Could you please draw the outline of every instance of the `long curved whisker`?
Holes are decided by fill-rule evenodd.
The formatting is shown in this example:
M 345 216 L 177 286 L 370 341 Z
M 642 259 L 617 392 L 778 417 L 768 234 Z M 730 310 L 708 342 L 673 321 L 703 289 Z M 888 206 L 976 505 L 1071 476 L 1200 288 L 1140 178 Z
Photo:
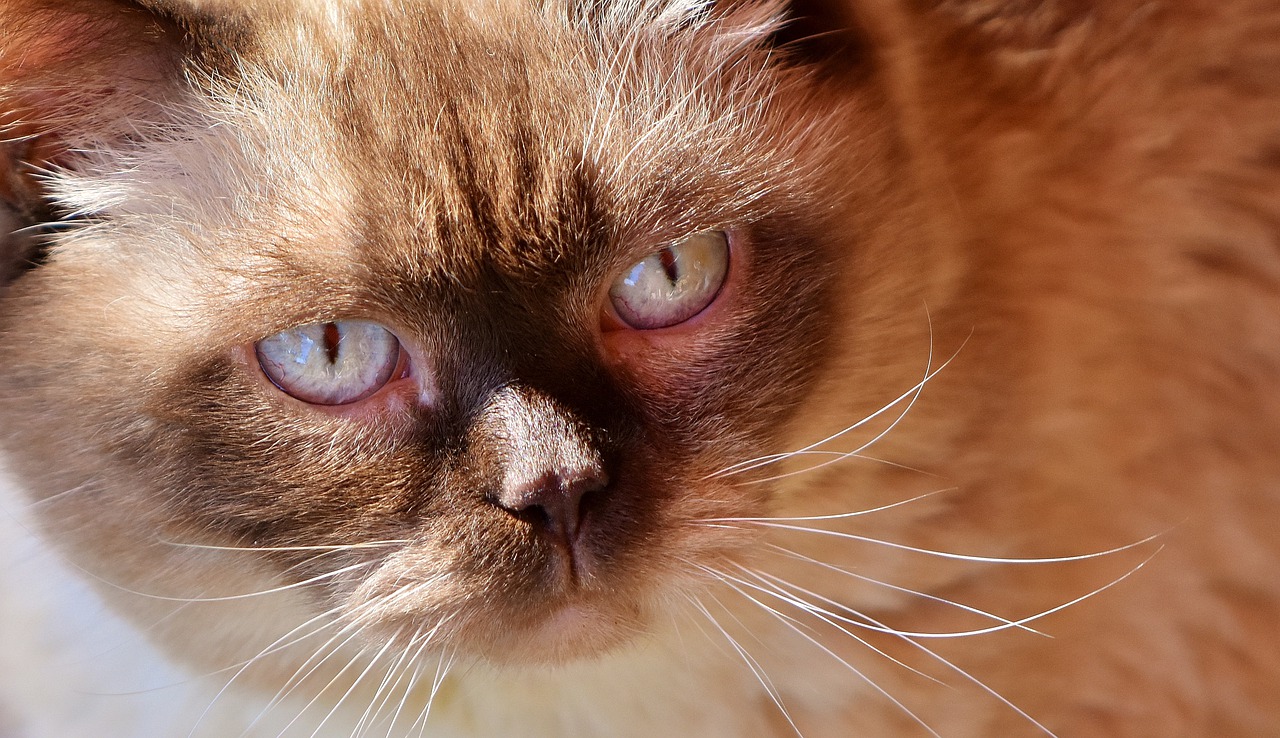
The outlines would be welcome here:
M 819 608 L 761 578 L 759 574 L 743 567 L 737 566 L 741 571 L 763 582 L 764 587 L 721 572 L 716 572 L 741 585 L 771 596 L 814 616 L 852 638 L 865 647 L 899 666 L 928 680 L 941 684 L 941 681 L 924 673 L 889 654 L 841 625 L 837 621 L 878 632 L 894 633 L 892 630 L 877 628 L 864 623 L 860 623 Z M 798 620 L 782 613 L 776 613 L 794 625 L 803 626 Z M 861 613 L 854 613 L 864 618 Z
M 316 635 L 326 629 L 333 626 L 336 622 L 326 623 L 291 641 L 288 641 L 292 636 L 302 630 L 309 628 L 315 622 L 335 615 L 341 611 L 340 605 L 322 613 L 297 626 L 271 643 L 250 659 L 211 673 L 210 676 L 234 669 L 237 670 L 215 695 L 197 719 L 187 738 L 192 737 L 214 707 L 242 674 L 260 660 L 274 653 L 281 651 Z
M 1105 584 L 1071 600 L 1021 619 L 1009 621 L 986 612 L 955 603 L 950 604 L 1001 620 L 1000 625 L 970 631 L 950 633 L 907 632 L 885 627 L 882 632 L 905 637 L 926 639 L 931 638 L 947 638 L 976 636 L 1016 628 L 1023 629 L 1047 637 L 1053 637 L 1040 631 L 1026 627 L 1027 623 L 1033 622 L 1069 608 L 1095 596 L 1123 582 L 1144 567 L 1165 548 L 1161 545 L 1157 550 L 1122 575 Z M 836 607 L 843 607 L 843 605 L 773 576 L 765 574 L 769 578 Z M 929 597 L 923 593 L 914 592 L 914 594 Z M 871 619 L 859 612 L 860 617 Z
M 316 691 L 314 695 L 280 731 L 280 736 L 285 735 L 290 728 L 309 710 L 320 700 L 321 696 L 335 685 L 352 667 L 356 665 L 363 653 L 363 649 L 358 649 L 323 687 Z M 291 686 L 280 698 L 279 704 L 300 686 L 320 666 L 362 633 L 364 627 L 359 627 L 354 630 L 349 637 L 322 659 L 305 675 Z
M 980 680 L 944 657 L 905 634 L 901 633 L 895 633 L 884 624 L 873 619 L 868 618 L 871 622 L 916 648 L 923 651 L 929 656 L 957 673 L 1011 709 L 1052 738 L 1055 738 L 1055 734 L 1029 714 Z M 862 617 L 867 617 L 865 614 L 858 613 Z
M 430 642 L 432 634 L 428 634 L 416 636 L 422 640 L 409 662 L 413 664 L 413 672 L 410 676 L 397 707 L 390 720 L 385 738 L 391 738 L 396 724 L 398 723 L 411 694 L 416 688 L 419 682 L 423 666 L 421 656 Z
M 362 714 L 353 731 L 353 738 L 361 738 L 371 729 L 376 722 L 378 716 L 387 705 L 405 675 L 404 666 L 409 660 L 413 652 L 411 650 L 413 645 L 421 635 L 420 629 L 410 640 L 408 645 L 400 650 L 400 654 L 386 670 L 384 677 L 378 686 L 366 709 Z M 399 636 L 399 630 L 389 642 L 389 644 L 395 641 Z
M 899 637 L 922 638 L 951 638 L 975 636 L 1021 626 L 1022 621 L 1012 621 L 988 628 L 961 632 L 939 633 L 904 631 L 884 625 L 863 613 L 852 609 L 841 603 L 767 573 L 754 572 L 743 570 L 768 584 L 779 593 L 788 597 L 798 606 L 824 619 L 831 618 L 861 629 Z M 800 597 L 804 595 L 838 609 L 847 610 L 868 622 L 863 622 L 851 619 L 821 607 Z M 833 627 L 839 628 L 858 640 L 863 640 L 832 622 Z M 1047 612 L 1027 618 L 1026 621 L 1037 619 L 1047 614 Z M 1045 635 L 1037 631 L 1032 631 L 1040 635 Z M 897 662 L 907 668 L 905 664 Z
M 915 633 L 894 629 L 862 613 L 855 613 L 874 625 L 876 629 L 905 641 L 969 681 L 1014 711 L 1049 736 L 1055 735 L 1052 731 L 1002 695 L 971 674 L 916 640 L 920 638 L 938 637 L 942 634 Z M 1043 618 L 1073 606 L 1121 583 L 1142 569 L 1165 548 L 1161 545 L 1157 550 L 1119 577 L 1085 594 L 1024 619 L 970 633 L 954 634 L 950 637 L 984 634 L 1019 626 Z M 765 581 L 772 581 L 775 587 L 785 593 L 782 587 L 790 588 L 839 608 L 845 608 L 838 603 L 772 575 L 743 570 Z M 866 626 L 829 612 L 803 600 L 797 596 L 791 595 L 795 604 L 802 603 L 805 609 L 814 608 L 848 623 L 862 627 Z
M 768 547 L 792 558 L 819 566 L 834 572 L 868 583 L 937 602 L 997 621 L 1008 627 L 1015 627 L 1039 635 L 1046 636 L 1043 632 L 1027 626 L 1025 621 L 1011 620 L 987 611 L 942 597 L 900 586 L 850 571 L 777 545 L 770 543 Z M 989 632 L 993 629 L 962 633 L 940 634 L 914 634 L 920 637 L 930 637 L 972 635 Z
M 360 675 L 355 679 L 344 693 L 333 705 L 329 711 L 312 732 L 310 738 L 316 738 L 320 731 L 337 712 L 343 704 L 377 666 L 379 661 L 384 657 L 404 629 L 401 628 L 390 638 L 386 642 L 370 660 Z
M 415 727 L 419 727 L 419 736 L 425 736 L 430 714 L 437 694 L 452 667 L 456 652 L 449 653 L 441 653 L 437 665 L 436 672 L 433 677 L 431 686 L 426 703 L 418 716 L 408 730 L 412 731 Z
M 35 510 L 55 503 L 63 498 L 73 496 L 85 491 L 97 488 L 102 482 L 98 479 L 93 479 L 54 494 L 31 501 L 21 507 L 25 510 Z M 30 529 L 19 519 L 19 523 L 30 532 Z
M 453 613 L 442 618 L 425 633 L 419 631 L 406 646 L 403 655 L 393 669 L 401 672 L 388 695 L 393 694 L 407 674 L 407 668 L 402 664 L 413 664 L 413 672 L 409 678 L 396 709 L 391 717 L 385 738 L 390 738 L 408 702 L 410 696 L 419 683 L 423 666 L 422 655 L 432 643 L 435 636 L 457 613 Z M 412 730 L 423 717 L 418 716 L 405 732 Z M 434 689 L 432 695 L 429 699 L 433 699 Z M 440 657 L 443 661 L 443 652 Z
M 952 553 L 916 547 L 852 533 L 800 526 L 763 520 L 750 522 L 752 525 L 838 537 L 838 538 L 880 545 L 895 549 L 947 559 L 983 563 L 1016 564 L 1045 564 L 1083 561 L 1112 555 L 1136 548 L 1151 542 L 1163 536 L 1164 532 L 1158 533 L 1129 544 L 1102 551 L 1062 557 L 1020 558 L 995 557 Z
M 876 444 L 897 427 L 908 415 L 923 392 L 924 386 L 933 376 L 930 372 L 933 358 L 932 328 L 930 324 L 930 346 L 924 379 L 917 385 L 917 389 L 891 423 L 871 438 L 853 450 L 812 466 L 755 480 L 749 480 L 749 483 L 764 483 L 771 482 L 813 472 L 851 458 L 859 457 L 862 453 Z M 734 473 L 740 473 L 761 467 L 751 466 Z
M 792 718 L 781 698 L 780 694 L 762 666 L 744 647 L 740 645 L 717 620 L 700 600 L 689 594 L 690 601 L 708 620 L 719 632 L 744 662 L 788 723 L 800 738 L 804 735 Z M 718 572 L 712 571 L 712 575 L 719 576 Z M 722 609 L 728 610 L 721 604 Z
M 747 479 L 737 483 L 740 485 L 761 484 L 816 470 L 826 466 L 850 459 L 861 460 L 937 478 L 939 475 L 916 467 L 882 458 L 871 456 L 861 452 L 865 447 L 846 452 L 819 450 L 804 450 L 771 454 L 758 457 L 752 460 L 772 463 L 799 456 L 815 456 L 828 457 L 830 461 L 788 473 L 759 479 Z
M 934 357 L 934 348 L 932 322 L 930 316 L 930 343 L 925 372 L 923 379 L 884 406 L 855 423 L 835 433 L 792 452 L 771 455 L 764 460 L 756 459 L 748 460 L 731 465 L 704 478 L 709 479 L 745 473 L 764 466 L 776 463 L 797 454 L 812 451 L 861 427 L 889 411 L 904 401 L 909 400 L 907 408 L 893 421 L 891 425 L 855 451 L 860 452 L 876 442 L 896 426 L 915 403 L 926 384 L 940 372 L 946 369 L 967 344 L 968 339 L 944 362 L 935 369 L 932 368 Z M 825 462 L 807 471 L 836 462 L 837 460 Z
M 352 619 L 344 625 L 328 640 L 313 651 L 312 655 L 305 660 L 284 683 L 255 719 L 246 728 L 242 736 L 246 735 L 272 710 L 279 705 L 326 662 L 360 634 L 365 627 L 360 621 L 366 613 L 381 604 L 378 600 L 371 600 L 361 604 L 346 614 Z M 324 690 L 316 692 L 316 697 L 295 717 L 293 722 L 310 707 Z M 353 663 L 354 659 L 335 676 L 335 681 Z M 343 639 L 341 643 L 334 645 L 339 639 Z
M 259 716 L 259 720 L 297 689 L 326 662 L 344 648 L 362 633 L 366 626 L 360 622 L 366 611 L 385 604 L 387 601 L 403 595 L 407 591 L 418 591 L 423 587 L 428 586 L 436 580 L 430 579 L 412 586 L 404 588 L 390 597 L 366 602 L 354 614 L 354 618 L 298 668 Z M 285 727 L 282 731 L 286 731 L 330 689 L 356 662 L 360 655 L 359 650 L 334 676 L 327 685 L 316 691 L 311 699 Z M 444 618 L 434 626 L 427 636 L 428 641 L 450 618 Z M 342 642 L 330 649 L 331 645 L 349 631 L 351 633 Z M 307 668 L 325 649 L 329 649 L 328 653 Z
M 207 603 L 232 601 L 249 599 L 305 587 L 332 577 L 338 576 L 357 569 L 378 564 L 377 560 L 373 560 L 354 564 L 310 578 L 311 579 L 258 591 L 231 595 L 211 597 L 179 597 L 155 594 L 132 589 L 106 579 L 72 562 L 66 562 L 85 575 L 115 590 L 135 596 L 153 600 L 182 603 Z
M 736 463 L 704 477 L 702 481 L 745 473 L 802 454 L 810 452 L 863 426 L 887 412 L 900 403 L 921 390 L 923 386 L 923 382 L 917 384 L 878 410 L 868 415 L 861 420 L 821 440 L 791 452 L 777 453 Z
M 279 706 L 304 683 L 325 663 L 360 635 L 363 627 L 353 623 L 349 623 L 338 631 L 335 635 L 314 651 L 284 683 L 259 714 L 246 728 L 241 734 L 241 738 L 248 735 L 255 726 L 273 710 Z M 332 680 L 309 701 L 282 730 L 281 735 L 285 732 L 318 700 L 320 695 L 348 670 L 358 657 L 358 652 L 337 673 Z
M 306 587 L 343 574 L 380 563 L 379 561 L 367 561 L 354 564 L 321 574 L 299 582 L 259 591 L 240 594 L 214 597 L 184 598 L 172 597 L 134 592 L 130 593 L 154 599 L 187 603 L 203 603 L 235 601 L 249 599 Z
M 748 600 L 755 604 L 806 640 L 842 665 L 904 712 L 909 717 L 936 738 L 942 738 L 937 732 L 903 703 L 850 663 L 796 625 L 793 619 L 762 602 L 731 581 L 722 579 L 726 585 Z
M 437 666 L 437 672 L 433 680 L 428 697 L 427 705 L 423 715 L 423 721 L 424 729 L 426 724 L 436 697 L 439 691 L 452 668 L 456 657 L 456 651 L 451 651 L 447 656 L 441 653 L 441 660 Z
M 749 523 L 772 522 L 803 522 L 837 520 L 859 517 L 892 509 L 945 493 L 957 491 L 958 488 L 951 487 L 932 491 L 906 499 L 876 507 L 844 513 L 825 515 L 785 517 L 729 517 L 700 519 L 692 522 L 699 523 L 727 523 L 744 522 Z
M 243 552 L 297 552 L 306 551 L 329 552 L 337 552 L 404 545 L 412 542 L 408 539 L 375 541 L 352 544 L 318 545 L 308 546 L 278 546 L 264 547 L 242 546 L 231 546 L 178 542 L 157 538 L 156 542 L 175 547 L 208 550 Z

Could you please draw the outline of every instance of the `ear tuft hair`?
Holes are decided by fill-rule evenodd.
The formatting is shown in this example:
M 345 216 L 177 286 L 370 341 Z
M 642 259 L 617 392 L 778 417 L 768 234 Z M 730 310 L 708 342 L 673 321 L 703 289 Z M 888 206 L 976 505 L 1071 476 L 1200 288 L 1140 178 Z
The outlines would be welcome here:
M 27 178 L 12 174 L 24 163 L 33 166 L 57 164 L 69 150 L 125 140 L 140 124 L 164 121 L 166 108 L 184 90 L 186 74 L 192 65 L 207 66 L 225 53 L 214 40 L 237 37 L 229 29 L 238 21 L 236 12 L 173 2 L 128 2 L 124 0 L 0 0 L 0 198 L 12 204 L 21 198 Z
M 52 219 L 36 173 L 70 165 L 76 151 L 123 144 L 140 129 L 163 122 L 167 111 L 184 88 L 186 71 L 193 59 L 211 54 L 199 31 L 207 21 L 202 11 L 170 2 L 127 2 L 123 0 L 0 0 L 0 287 L 31 259 L 36 239 L 11 235 L 20 227 Z

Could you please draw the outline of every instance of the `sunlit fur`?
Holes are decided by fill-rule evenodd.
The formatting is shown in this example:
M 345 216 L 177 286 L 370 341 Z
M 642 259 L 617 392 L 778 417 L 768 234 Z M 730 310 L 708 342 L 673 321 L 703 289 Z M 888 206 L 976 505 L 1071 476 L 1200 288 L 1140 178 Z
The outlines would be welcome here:
M 8 474 L 0 539 L 0 734 L 127 736 L 749 736 L 1264 735 L 1280 721 L 1273 695 L 1280 687 L 1280 537 L 1280 252 L 1280 14 L 1269 3 L 970 2 L 802 4 L 831 14 L 825 45 L 776 44 L 794 10 L 778 5 L 677 2 L 205 3 L 36 2 L 0 1 L 0 228 L 26 228 L 0 245 L 0 438 Z M 346 318 L 380 320 L 428 358 L 415 394 L 372 414 L 326 414 L 274 394 L 244 347 L 293 326 Z M 480 494 L 540 439 L 504 442 L 522 412 L 536 412 L 582 449 L 603 449 L 612 481 L 594 568 L 568 588 L 547 546 Z M 671 240 L 722 226 L 739 238 L 739 275 L 716 314 L 666 337 L 596 336 L 599 301 L 618 272 Z M 51 253 L 28 267 L 33 237 Z M 440 441 L 448 416 L 467 430 Z

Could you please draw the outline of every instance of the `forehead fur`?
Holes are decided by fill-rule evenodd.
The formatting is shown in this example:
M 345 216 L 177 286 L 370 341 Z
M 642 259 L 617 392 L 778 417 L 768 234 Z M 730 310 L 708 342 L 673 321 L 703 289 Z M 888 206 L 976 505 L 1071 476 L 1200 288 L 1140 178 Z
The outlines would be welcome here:
M 599 6 L 553 3 L 532 9 L 523 3 L 471 2 L 429 8 L 361 3 L 263 12 L 251 34 L 237 35 L 245 49 L 232 68 L 190 71 L 194 94 L 184 106 L 170 106 L 163 121 L 138 121 L 143 143 L 96 152 L 57 180 L 54 193 L 69 210 L 112 216 L 120 229 L 133 217 L 141 231 L 172 236 L 162 250 L 173 254 L 212 243 L 220 246 L 200 257 L 217 262 L 228 242 L 256 243 L 255 257 L 317 259 L 336 276 L 363 260 L 364 220 L 398 229 L 379 231 L 453 276 L 482 257 L 558 262 L 564 239 L 549 238 L 530 249 L 528 235 L 552 235 L 566 227 L 565 201 L 581 201 L 589 184 L 592 196 L 609 200 L 616 233 L 633 234 L 710 225 L 698 219 L 755 217 L 768 187 L 792 166 L 797 136 L 771 135 L 783 121 L 770 107 L 779 88 L 796 85 L 800 75 L 778 69 L 762 42 L 775 23 L 771 8 L 753 5 L 718 15 L 701 3 L 624 2 Z M 685 204 L 681 212 L 661 211 L 674 194 Z M 473 236 L 451 242 L 443 230 Z M 797 176 L 787 186 L 804 189 Z

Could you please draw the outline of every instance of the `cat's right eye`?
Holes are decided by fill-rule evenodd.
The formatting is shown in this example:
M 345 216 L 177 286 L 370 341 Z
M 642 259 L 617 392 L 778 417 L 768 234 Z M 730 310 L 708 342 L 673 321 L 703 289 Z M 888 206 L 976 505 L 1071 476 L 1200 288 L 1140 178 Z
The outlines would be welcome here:
M 300 326 L 259 341 L 256 346 L 256 355 L 263 372 L 280 390 L 304 402 L 327 406 L 351 404 L 370 397 L 396 377 L 407 372 L 407 357 L 397 337 L 379 324 L 363 321 L 336 321 Z

